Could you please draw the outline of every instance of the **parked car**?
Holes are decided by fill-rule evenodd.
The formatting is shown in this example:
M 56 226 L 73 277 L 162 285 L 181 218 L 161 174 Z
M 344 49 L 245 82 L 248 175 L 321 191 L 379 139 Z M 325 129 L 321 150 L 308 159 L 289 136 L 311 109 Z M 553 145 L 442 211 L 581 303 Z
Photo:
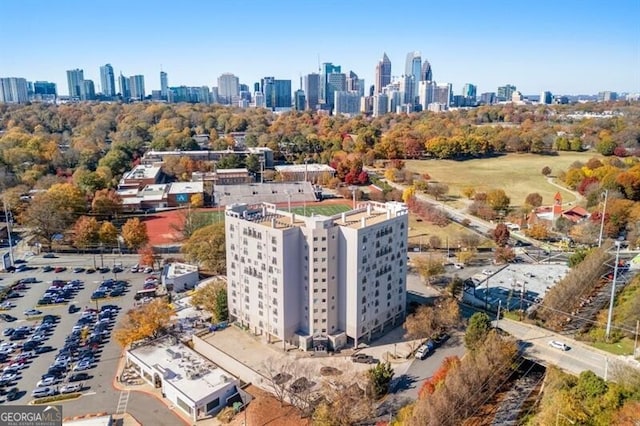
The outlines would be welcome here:
M 143 272 L 146 273 L 151 273 L 153 272 L 153 268 L 149 266 L 148 266 L 144 268 Z
M 370 355 L 367 355 L 363 353 L 354 354 L 351 358 L 353 362 L 360 363 L 364 363 L 371 364 L 376 363 L 376 361 L 374 357 Z
M 35 309 L 31 309 L 24 311 L 24 315 L 29 316 L 34 316 L 42 314 L 42 311 Z
M 136 273 L 139 272 L 140 268 L 138 264 L 135 264 L 137 265 L 133 265 L 130 269 L 131 274 L 132 273 Z
M 415 354 L 415 358 L 421 360 L 425 359 L 428 355 L 432 353 L 435 348 L 435 343 L 431 340 L 429 340 L 419 347 Z
M 48 387 L 57 384 L 60 380 L 60 379 L 54 376 L 49 376 L 37 382 L 37 387 Z
M 110 268 L 105 266 L 103 267 L 98 268 L 98 272 L 102 273 L 106 273 L 110 272 Z
M 44 271 L 42 272 L 50 272 L 54 270 L 54 268 L 52 266 L 48 265 L 44 266 L 43 266 L 42 270 Z
M 81 391 L 83 387 L 83 385 L 79 383 L 72 383 L 64 385 L 60 388 L 60 392 L 61 394 L 65 394 L 77 392 Z
M 92 274 L 96 272 L 96 269 L 94 268 L 87 268 L 85 272 L 88 274 Z
M 8 328 L 3 331 L 3 335 L 6 336 L 11 336 L 15 331 L 15 329 L 10 327 L 11 328 Z
M 12 308 L 16 306 L 16 304 L 10 301 L 5 301 L 0 304 L 0 309 L 7 310 Z
M 56 349 L 51 346 L 42 346 L 34 348 L 34 352 L 37 354 L 40 354 L 50 352 Z
M 73 368 L 74 373 L 75 372 L 84 371 L 90 369 L 92 366 L 92 362 L 88 360 L 81 360 L 83 361 L 79 361 Z
M 8 314 L 0 314 L 0 319 L 1 319 L 7 322 L 13 322 L 17 320 L 17 318 Z
M 19 389 L 16 387 L 12 387 L 14 388 L 9 389 L 6 394 L 6 397 L 8 401 L 13 401 L 19 398 L 20 394 Z
M 43 258 L 57 258 L 57 256 L 53 253 L 45 253 L 43 256 Z
M 87 373 L 82 372 L 80 373 L 75 373 L 70 376 L 68 380 L 70 382 L 74 382 L 88 380 L 90 377 L 91 376 Z
M 80 273 L 85 272 L 85 268 L 81 267 L 74 267 L 72 271 L 74 273 Z
M 44 387 L 42 388 L 38 388 L 32 391 L 31 396 L 35 398 L 40 398 L 50 396 L 52 396 L 56 394 L 55 389 L 51 387 Z
M 63 266 L 57 266 L 59 267 L 55 267 L 54 270 L 55 273 L 60 273 L 66 271 L 67 268 Z
M 19 280 L 19 283 L 22 284 L 27 284 L 36 283 L 37 281 L 38 280 L 34 277 L 26 277 L 28 278 L 23 278 Z

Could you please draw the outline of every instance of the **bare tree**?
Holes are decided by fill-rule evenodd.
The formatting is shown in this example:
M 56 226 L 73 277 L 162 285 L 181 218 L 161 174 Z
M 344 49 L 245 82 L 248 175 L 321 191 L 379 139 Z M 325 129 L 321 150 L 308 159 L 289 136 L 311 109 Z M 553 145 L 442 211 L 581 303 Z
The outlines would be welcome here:
M 291 363 L 283 363 L 272 357 L 270 357 L 263 361 L 263 368 L 270 388 L 276 399 L 282 404 L 283 406 L 288 395 L 288 383 L 290 383 L 293 376 L 290 371 L 293 364 Z

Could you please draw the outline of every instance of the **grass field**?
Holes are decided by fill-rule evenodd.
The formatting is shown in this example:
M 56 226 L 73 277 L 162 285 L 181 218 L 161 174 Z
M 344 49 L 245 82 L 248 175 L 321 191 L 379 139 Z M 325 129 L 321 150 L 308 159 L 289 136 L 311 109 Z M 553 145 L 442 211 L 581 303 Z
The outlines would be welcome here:
M 311 216 L 314 214 L 316 215 L 331 216 L 350 210 L 352 208 L 346 204 L 335 204 L 323 205 L 313 204 L 309 203 L 306 207 L 292 207 L 292 212 L 298 215 L 302 215 Z
M 537 191 L 543 198 L 543 204 L 551 204 L 555 193 L 560 190 L 563 197 L 563 203 L 576 202 L 576 196 L 567 190 L 561 190 L 549 183 L 541 173 L 542 167 L 549 166 L 552 170 L 552 176 L 568 168 L 573 162 L 578 161 L 586 162 L 593 157 L 601 157 L 597 153 L 562 152 L 557 156 L 545 156 L 530 154 L 511 154 L 492 158 L 461 161 L 445 160 L 406 160 L 406 168 L 415 172 L 421 173 L 428 172 L 432 180 L 448 184 L 450 196 L 463 198 L 462 191 L 465 187 L 471 186 L 480 191 L 485 191 L 489 189 L 503 189 L 511 199 L 512 205 L 521 205 L 528 194 Z

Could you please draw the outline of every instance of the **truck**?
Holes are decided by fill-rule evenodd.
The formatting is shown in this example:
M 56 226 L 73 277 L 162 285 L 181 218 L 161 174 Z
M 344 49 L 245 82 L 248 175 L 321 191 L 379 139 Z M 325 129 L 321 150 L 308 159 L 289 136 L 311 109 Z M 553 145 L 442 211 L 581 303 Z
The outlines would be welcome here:
M 425 358 L 433 352 L 435 348 L 435 343 L 431 340 L 429 340 L 419 347 L 415 354 L 415 358 L 421 360 L 425 359 Z
M 351 358 L 353 362 L 358 363 L 374 364 L 376 362 L 375 358 L 370 355 L 367 355 L 363 353 L 357 353 L 359 354 L 354 354 Z

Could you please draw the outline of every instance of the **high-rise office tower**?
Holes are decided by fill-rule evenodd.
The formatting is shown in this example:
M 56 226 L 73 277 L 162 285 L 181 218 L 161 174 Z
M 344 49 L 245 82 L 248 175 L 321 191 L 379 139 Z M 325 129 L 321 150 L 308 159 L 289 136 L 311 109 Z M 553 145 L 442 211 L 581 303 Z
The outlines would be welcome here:
M 230 320 L 248 328 L 255 334 L 264 336 L 265 340 L 278 339 L 307 351 L 322 345 L 326 349 L 338 349 L 347 345 L 357 347 L 359 343 L 370 340 L 373 334 L 392 328 L 404 320 L 406 305 L 408 210 L 406 204 L 394 202 L 380 203 L 370 202 L 360 204 L 353 210 L 331 217 L 318 215 L 307 217 L 279 210 L 271 203 L 256 207 L 245 204 L 235 204 L 228 206 L 225 212 L 226 257 L 228 276 L 227 289 Z
M 352 91 L 357 92 L 359 96 L 364 96 L 365 86 L 364 79 L 360 79 L 356 73 L 351 70 L 346 78 L 346 91 Z
M 374 118 L 386 114 L 388 111 L 388 96 L 383 93 L 373 95 L 373 105 L 372 109 Z
M 360 111 L 360 96 L 358 92 L 354 91 L 335 91 L 334 96 L 335 114 L 357 115 Z
M 413 93 L 411 103 L 415 103 L 415 99 L 418 95 L 418 87 L 417 82 L 419 82 L 421 77 L 421 70 L 422 64 L 421 53 L 417 51 L 407 53 L 405 68 L 405 76 L 412 76 L 414 84 L 412 85 Z
M 0 78 L 0 103 L 25 103 L 29 101 L 28 92 L 28 85 L 26 79 L 22 78 L 11 77 L 7 78 Z
M 540 98 L 539 103 L 547 105 L 552 103 L 553 101 L 553 96 L 551 92 L 547 91 L 543 91 L 540 96 Z
M 260 82 L 260 91 L 264 94 L 265 108 L 273 108 L 274 104 L 273 95 L 273 88 L 275 80 L 275 77 L 263 77 Z
M 346 75 L 343 73 L 335 72 L 327 75 L 326 92 L 326 96 L 327 98 L 325 104 L 327 105 L 327 109 L 333 110 L 335 105 L 335 92 L 346 91 Z
M 375 93 L 382 93 L 382 89 L 386 86 L 391 83 L 391 63 L 385 52 L 382 59 L 378 63 L 376 67 L 375 74 Z
M 273 77 L 266 77 L 261 80 L 261 88 L 264 95 L 265 103 L 265 107 L 275 110 L 279 110 L 291 108 L 292 104 L 291 93 L 291 80 L 280 80 Z
M 341 66 L 335 66 L 331 63 L 323 63 L 321 69 L 320 92 L 320 99 L 322 104 L 323 102 L 326 106 L 325 109 L 331 109 L 333 106 L 333 100 L 334 102 L 333 94 L 335 91 L 335 86 L 333 89 L 329 87 L 329 79 L 332 74 L 341 74 Z
M 415 97 L 414 92 L 416 92 L 417 85 L 413 83 L 415 83 L 413 75 L 402 75 L 399 80 L 399 90 L 401 94 L 402 103 L 414 105 L 415 101 Z
M 306 101 L 306 109 L 312 110 L 314 111 L 318 109 L 320 97 L 320 75 L 316 73 L 310 73 L 312 74 L 305 75 L 303 79 L 303 89 L 305 93 Z
M 82 69 L 76 69 L 72 70 L 67 70 L 67 78 L 69 94 L 69 97 L 81 99 L 82 93 L 84 89 L 84 78 Z
M 294 96 L 294 104 L 295 110 L 299 111 L 303 111 L 306 107 L 306 99 L 304 90 L 300 89 L 299 89 L 295 91 Z
M 129 81 L 130 97 L 133 99 L 144 100 L 145 96 L 145 92 L 144 77 L 143 75 L 136 75 L 129 77 Z
M 419 81 L 433 81 L 432 69 L 430 63 L 426 60 L 425 60 L 422 65 L 420 74 L 420 78 Z
M 129 81 L 129 79 L 121 73 L 120 74 L 119 78 L 118 76 L 119 89 L 121 97 L 126 100 L 130 98 L 131 96 Z
M 440 84 L 436 86 L 434 91 L 433 102 L 439 104 L 443 105 L 444 109 L 448 109 L 450 107 L 452 94 L 452 83 L 446 83 L 444 84 Z
M 168 94 L 168 76 L 166 72 L 162 71 L 160 71 L 160 82 L 161 86 L 160 91 L 160 95 L 162 99 L 167 100 Z
M 467 98 L 473 98 L 474 101 L 476 97 L 477 88 L 475 85 L 467 83 L 468 84 L 465 84 L 463 88 L 462 95 L 463 96 Z
M 84 100 L 95 100 L 96 98 L 95 86 L 93 80 L 88 79 L 83 81 L 83 89 L 81 95 L 81 99 Z
M 500 101 L 511 101 L 513 93 L 517 90 L 516 86 L 510 84 L 506 84 L 508 85 L 498 87 L 497 94 L 497 100 Z
M 218 99 L 220 103 L 225 104 L 231 104 L 233 99 L 239 95 L 239 78 L 231 73 L 224 73 L 218 77 Z
M 52 96 L 55 98 L 57 95 L 57 89 L 56 84 L 51 82 L 45 81 L 35 81 L 34 84 L 34 93 L 36 97 L 39 95 Z
M 429 104 L 434 102 L 434 95 L 436 83 L 432 81 L 427 81 L 423 80 L 418 83 L 419 88 L 418 92 L 419 102 L 423 111 L 427 110 Z
M 113 68 L 110 64 L 106 64 L 100 67 L 101 89 L 103 95 L 107 97 L 114 97 L 116 94 L 115 80 Z

